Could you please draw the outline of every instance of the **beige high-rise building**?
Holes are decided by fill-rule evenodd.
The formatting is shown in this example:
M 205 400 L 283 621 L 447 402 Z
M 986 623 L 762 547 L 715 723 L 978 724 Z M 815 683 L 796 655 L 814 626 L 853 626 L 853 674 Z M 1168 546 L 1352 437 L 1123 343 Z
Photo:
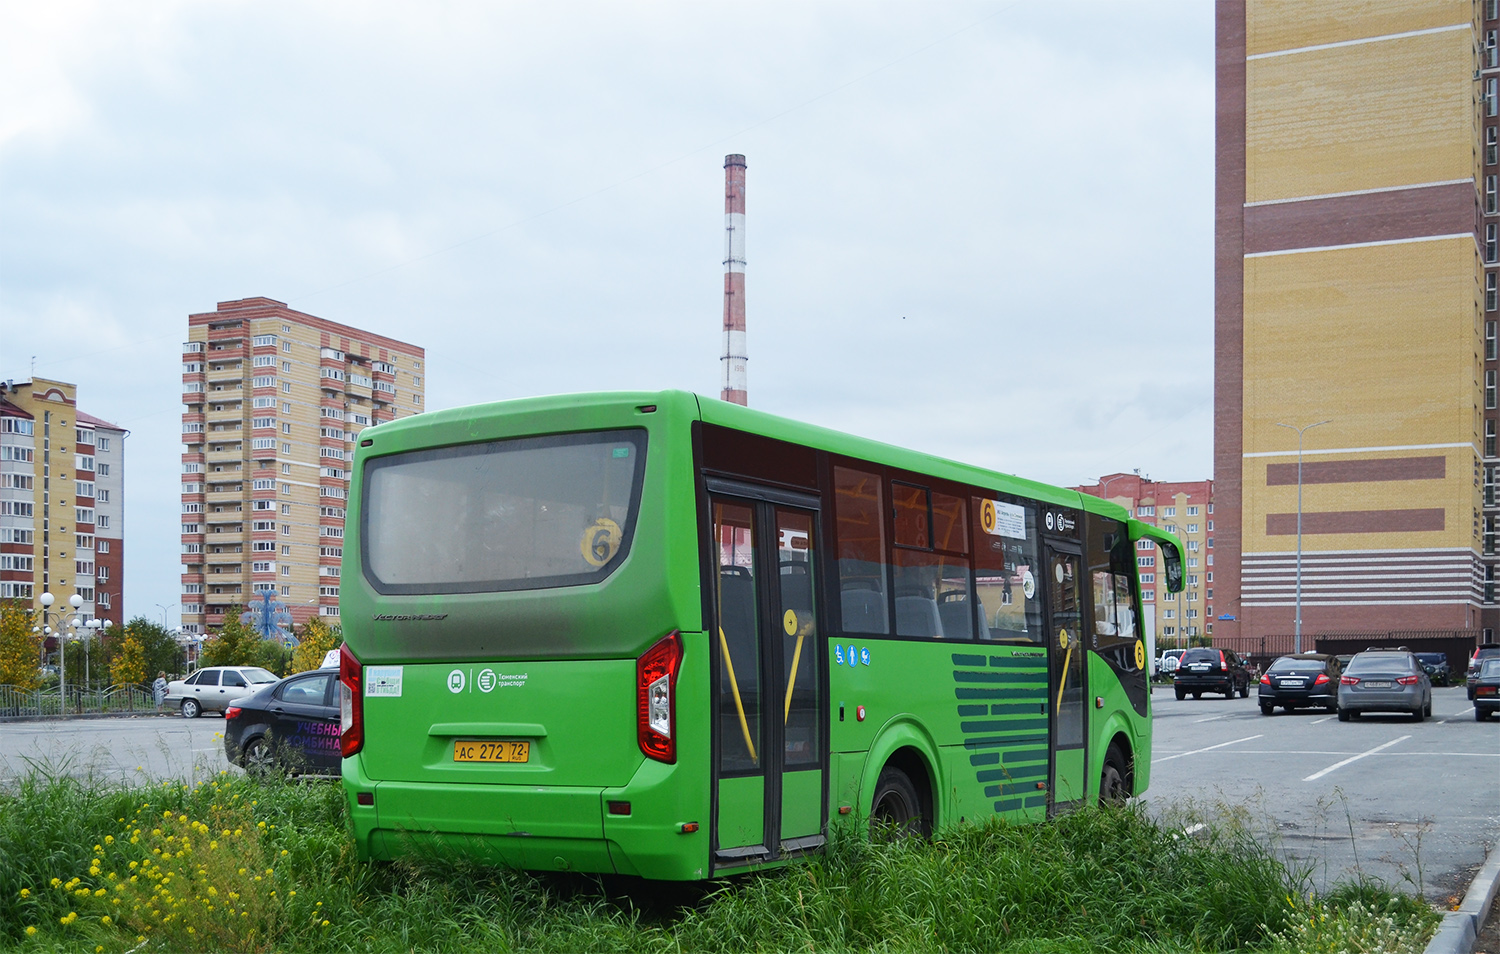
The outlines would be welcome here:
M 66 382 L 36 378 L 21 382 L 7 381 L 0 389 L 0 599 L 22 599 L 40 611 L 42 593 L 53 593 L 54 609 L 66 620 L 104 620 L 115 626 L 123 624 L 124 441 L 129 431 L 77 409 L 77 386 Z M 75 594 L 82 597 L 83 605 L 73 611 L 68 601 Z
M 1443 631 L 1465 640 L 1495 630 L 1496 521 L 1497 306 L 1500 302 L 1500 216 L 1496 185 L 1500 170 L 1500 2 L 1489 0 L 1219 0 L 1217 22 L 1215 491 L 1218 511 L 1216 637 L 1256 639 L 1295 632 L 1299 586 L 1298 523 L 1303 634 Z
M 266 590 L 289 607 L 297 625 L 315 614 L 337 619 L 349 463 L 361 429 L 424 410 L 424 348 L 309 315 L 265 297 L 218 303 L 216 311 L 190 315 L 183 357 L 182 586 L 183 631 L 200 635 L 218 629 L 229 606 L 247 605 Z

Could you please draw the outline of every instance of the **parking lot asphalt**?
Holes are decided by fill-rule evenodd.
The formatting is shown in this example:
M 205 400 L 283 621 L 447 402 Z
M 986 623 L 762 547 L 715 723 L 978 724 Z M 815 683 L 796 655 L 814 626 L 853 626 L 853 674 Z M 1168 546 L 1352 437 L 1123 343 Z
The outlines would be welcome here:
M 1433 689 L 1433 716 L 1420 724 L 1400 715 L 1368 715 L 1344 724 L 1322 709 L 1261 715 L 1253 686 L 1250 698 L 1227 700 L 1218 695 L 1177 701 L 1168 685 L 1153 692 L 1154 742 L 1148 805 L 1160 818 L 1188 806 L 1212 816 L 1231 807 L 1290 861 L 1310 868 L 1315 888 L 1363 875 L 1438 901 L 1461 889 L 1500 837 L 1500 721 L 1477 722 L 1463 687 Z
M 224 719 L 214 714 L 191 720 L 172 714 L 160 716 L 25 722 L 0 724 L 0 785 L 32 771 L 114 781 L 178 779 L 190 781 L 211 776 L 228 767 L 223 748 Z

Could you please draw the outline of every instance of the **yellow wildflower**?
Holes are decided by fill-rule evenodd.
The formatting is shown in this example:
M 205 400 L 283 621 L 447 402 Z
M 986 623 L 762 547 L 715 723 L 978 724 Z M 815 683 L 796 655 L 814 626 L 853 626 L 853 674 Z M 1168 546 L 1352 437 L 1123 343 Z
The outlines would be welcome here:
M 23 888 L 20 891 L 20 897 L 24 899 L 25 898 L 29 897 L 30 893 L 29 889 Z

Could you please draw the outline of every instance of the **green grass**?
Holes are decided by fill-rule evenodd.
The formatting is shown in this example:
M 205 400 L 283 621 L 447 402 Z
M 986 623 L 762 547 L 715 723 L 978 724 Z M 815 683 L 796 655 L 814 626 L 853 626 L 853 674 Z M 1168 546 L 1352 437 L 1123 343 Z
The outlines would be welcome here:
M 1420 902 L 1365 884 L 1328 899 L 1306 899 L 1304 882 L 1238 826 L 1224 826 L 1186 837 L 1133 809 L 1078 812 L 1044 825 L 1009 827 L 997 822 L 951 831 L 929 843 L 874 843 L 841 833 L 823 856 L 783 870 L 679 892 L 623 879 L 535 876 L 434 857 L 399 865 L 363 865 L 355 861 L 338 786 L 264 782 L 228 776 L 204 784 L 125 787 L 34 774 L 0 797 L 0 948 L 30 950 L 815 951 L 1061 951 L 1382 950 L 1418 949 L 1437 917 Z

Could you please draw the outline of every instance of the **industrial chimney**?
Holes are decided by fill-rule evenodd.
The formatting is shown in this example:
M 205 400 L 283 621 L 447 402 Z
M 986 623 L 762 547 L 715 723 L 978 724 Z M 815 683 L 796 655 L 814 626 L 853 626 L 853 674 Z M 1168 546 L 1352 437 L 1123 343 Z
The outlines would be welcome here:
M 744 406 L 748 404 L 745 292 L 745 187 L 746 161 L 743 155 L 733 154 L 725 157 L 725 217 L 726 240 L 723 326 L 724 332 L 724 348 L 721 360 L 723 370 L 721 399 Z

